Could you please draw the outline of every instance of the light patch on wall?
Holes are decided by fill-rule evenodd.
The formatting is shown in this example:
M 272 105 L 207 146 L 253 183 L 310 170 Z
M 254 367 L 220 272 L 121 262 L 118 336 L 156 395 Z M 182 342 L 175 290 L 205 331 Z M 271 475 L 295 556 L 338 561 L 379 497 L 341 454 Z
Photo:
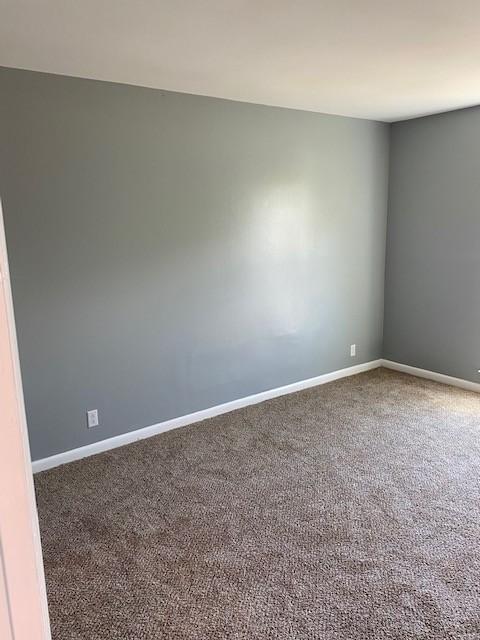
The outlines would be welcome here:
M 309 190 L 303 184 L 275 185 L 259 198 L 253 209 L 253 234 L 256 255 L 261 256 L 261 262 L 255 272 L 255 277 L 263 281 L 262 291 L 268 292 L 260 302 L 266 312 L 267 322 L 277 335 L 295 334 L 307 319 L 309 302 L 306 290 L 311 284 L 311 275 L 308 271 L 308 262 L 314 243 L 314 234 L 312 198 Z

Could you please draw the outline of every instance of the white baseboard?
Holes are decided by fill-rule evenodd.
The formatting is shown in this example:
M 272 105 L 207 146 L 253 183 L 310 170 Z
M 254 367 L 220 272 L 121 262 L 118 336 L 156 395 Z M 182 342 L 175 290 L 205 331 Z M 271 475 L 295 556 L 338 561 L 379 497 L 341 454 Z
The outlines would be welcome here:
M 474 382 L 427 370 L 408 365 L 403 364 L 383 359 L 381 366 L 397 371 L 445 384 L 480 393 L 480 384 Z
M 177 428 L 201 421 L 270 399 L 288 394 L 377 368 L 381 366 L 383 361 L 379 359 L 332 372 L 262 392 L 166 421 L 129 432 L 32 462 L 32 471 L 36 473 L 76 460 L 109 450 Z

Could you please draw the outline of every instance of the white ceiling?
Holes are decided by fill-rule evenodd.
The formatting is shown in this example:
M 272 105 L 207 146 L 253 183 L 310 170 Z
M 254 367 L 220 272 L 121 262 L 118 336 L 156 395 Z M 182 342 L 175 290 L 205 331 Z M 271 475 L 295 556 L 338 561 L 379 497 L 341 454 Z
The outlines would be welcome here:
M 134 84 L 251 102 L 390 121 L 472 105 L 480 103 L 480 0 L 0 0 L 0 65 Z

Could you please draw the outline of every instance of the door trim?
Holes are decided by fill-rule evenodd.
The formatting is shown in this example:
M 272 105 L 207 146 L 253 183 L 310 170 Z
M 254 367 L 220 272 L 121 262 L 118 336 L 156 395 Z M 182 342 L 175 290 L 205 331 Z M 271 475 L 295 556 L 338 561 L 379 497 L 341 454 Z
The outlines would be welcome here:
M 0 437 L 0 448 L 4 457 L 0 465 L 0 482 L 6 489 L 0 498 L 0 533 L 2 544 L 3 569 L 6 587 L 5 601 L 9 610 L 10 623 L 14 640 L 51 640 L 46 588 L 28 438 L 22 385 L 9 273 L 7 249 L 1 199 L 0 202 L 0 360 L 1 380 L 0 395 L 2 406 Z

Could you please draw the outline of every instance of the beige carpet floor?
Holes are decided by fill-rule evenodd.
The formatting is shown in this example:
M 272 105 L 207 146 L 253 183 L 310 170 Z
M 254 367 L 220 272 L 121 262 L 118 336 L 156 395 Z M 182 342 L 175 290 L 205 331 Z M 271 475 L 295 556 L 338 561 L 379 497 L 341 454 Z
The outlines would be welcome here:
M 480 639 L 480 395 L 380 369 L 260 404 L 36 475 L 36 484 L 54 640 L 253 640 Z

